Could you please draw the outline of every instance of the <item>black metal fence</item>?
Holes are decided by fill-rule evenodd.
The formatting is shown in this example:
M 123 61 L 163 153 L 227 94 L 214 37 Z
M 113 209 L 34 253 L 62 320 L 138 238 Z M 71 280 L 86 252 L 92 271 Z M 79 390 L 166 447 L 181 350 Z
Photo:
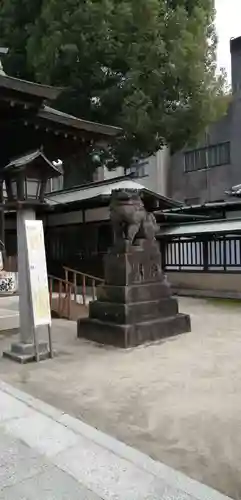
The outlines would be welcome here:
M 241 272 L 241 235 L 225 235 L 218 237 L 213 237 L 191 238 L 183 237 L 178 239 L 162 241 L 162 245 L 163 267 L 168 271 L 190 271 L 209 272 L 207 271 L 218 272 Z

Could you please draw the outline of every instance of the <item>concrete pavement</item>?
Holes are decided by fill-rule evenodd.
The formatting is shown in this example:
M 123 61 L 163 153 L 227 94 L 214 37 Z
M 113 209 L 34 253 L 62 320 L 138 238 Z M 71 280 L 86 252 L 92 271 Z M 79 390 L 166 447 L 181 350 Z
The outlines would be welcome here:
M 59 410 L 3 382 L 0 382 L 0 500 L 7 500 L 119 500 L 224 500 L 228 498 L 172 469 L 152 459 L 140 452 L 116 440 Z

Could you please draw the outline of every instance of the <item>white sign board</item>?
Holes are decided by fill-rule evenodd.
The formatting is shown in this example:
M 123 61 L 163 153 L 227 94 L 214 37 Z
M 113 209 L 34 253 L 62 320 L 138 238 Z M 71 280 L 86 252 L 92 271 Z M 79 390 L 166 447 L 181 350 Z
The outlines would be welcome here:
M 42 325 L 51 325 L 51 315 L 49 299 L 49 295 L 47 271 L 43 226 L 42 221 L 36 220 L 25 220 L 27 253 L 29 272 L 29 280 L 32 303 L 33 317 L 35 327 Z

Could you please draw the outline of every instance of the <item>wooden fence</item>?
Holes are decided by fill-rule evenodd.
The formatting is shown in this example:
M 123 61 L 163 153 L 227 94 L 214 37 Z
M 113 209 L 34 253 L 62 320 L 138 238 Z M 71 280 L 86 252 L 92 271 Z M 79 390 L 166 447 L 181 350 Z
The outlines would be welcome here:
M 161 242 L 163 268 L 166 270 L 178 271 L 223 272 L 241 272 L 241 236 L 237 235 L 225 235 L 216 237 L 189 238 L 184 237 L 173 240 L 166 240 Z

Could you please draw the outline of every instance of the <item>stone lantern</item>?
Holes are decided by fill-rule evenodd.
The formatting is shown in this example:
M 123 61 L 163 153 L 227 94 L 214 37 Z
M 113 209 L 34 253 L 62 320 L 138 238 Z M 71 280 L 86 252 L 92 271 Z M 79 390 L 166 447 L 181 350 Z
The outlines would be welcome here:
M 16 209 L 17 215 L 18 271 L 19 307 L 20 333 L 20 341 L 12 344 L 10 351 L 3 354 L 21 363 L 34 360 L 36 355 L 35 333 L 31 307 L 31 294 L 27 256 L 26 239 L 25 221 L 36 219 L 35 211 L 38 206 L 46 204 L 44 197 L 48 179 L 62 174 L 59 163 L 57 165 L 48 160 L 41 150 L 37 150 L 13 160 L 1 170 L 1 181 L 5 183 L 7 198 L 4 203 L 4 206 L 9 209 Z M 45 358 L 49 356 L 47 342 L 38 341 L 38 352 L 41 359 Z

